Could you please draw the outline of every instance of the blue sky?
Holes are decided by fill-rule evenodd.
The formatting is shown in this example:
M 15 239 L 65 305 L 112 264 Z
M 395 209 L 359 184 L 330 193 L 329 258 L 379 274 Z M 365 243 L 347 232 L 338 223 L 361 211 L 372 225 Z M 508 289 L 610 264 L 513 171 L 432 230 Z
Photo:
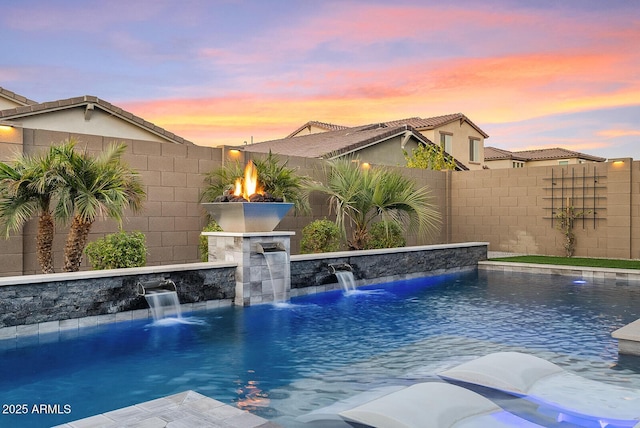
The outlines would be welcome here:
M 506 0 L 468 1 L 242 1 L 93 1 L 23 1 L 4 4 L 0 24 L 5 56 L 0 61 L 0 86 L 39 102 L 84 95 L 96 95 L 201 145 L 236 144 L 282 137 L 311 119 L 350 126 L 416 116 L 425 117 L 462 112 L 490 135 L 485 144 L 509 150 L 560 147 L 606 157 L 640 157 L 640 2 L 631 1 L 512 1 Z

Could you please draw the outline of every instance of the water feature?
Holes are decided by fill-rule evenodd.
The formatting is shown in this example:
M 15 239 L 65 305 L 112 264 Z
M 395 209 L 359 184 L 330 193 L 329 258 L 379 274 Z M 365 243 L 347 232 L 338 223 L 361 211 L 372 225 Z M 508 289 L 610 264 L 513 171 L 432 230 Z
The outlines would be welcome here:
M 353 269 L 349 264 L 345 263 L 338 264 L 329 264 L 329 272 L 334 275 L 335 275 L 339 283 L 343 289 L 347 293 L 352 293 L 356 291 L 356 285 L 355 278 L 353 274 Z
M 182 319 L 181 311 L 175 283 L 170 280 L 163 279 L 154 281 L 138 282 L 138 294 L 144 296 L 151 310 L 154 321 L 157 322 L 166 318 L 173 318 Z
M 265 259 L 273 292 L 273 302 L 277 304 L 288 300 L 288 290 L 291 285 L 286 283 L 290 280 L 290 269 L 289 256 L 283 244 L 278 242 L 264 242 L 256 244 L 258 253 L 263 255 Z
M 0 341 L 0 403 L 46 403 L 72 406 L 70 415 L 0 415 L 0 426 L 38 427 L 55 425 L 190 389 L 255 413 L 287 427 L 301 427 L 295 417 L 370 389 L 386 385 L 407 384 L 427 379 L 441 367 L 495 351 L 529 352 L 591 379 L 640 389 L 640 365 L 637 360 L 617 356 L 617 343 L 609 333 L 640 317 L 640 285 L 632 282 L 628 284 L 593 279 L 577 286 L 570 277 L 492 272 L 469 272 L 359 287 L 362 289 L 384 289 L 382 293 L 346 295 L 340 290 L 290 299 L 297 307 L 282 309 L 267 305 L 223 308 L 196 313 L 207 323 L 164 327 L 149 325 L 148 320 L 130 321 L 46 336 Z

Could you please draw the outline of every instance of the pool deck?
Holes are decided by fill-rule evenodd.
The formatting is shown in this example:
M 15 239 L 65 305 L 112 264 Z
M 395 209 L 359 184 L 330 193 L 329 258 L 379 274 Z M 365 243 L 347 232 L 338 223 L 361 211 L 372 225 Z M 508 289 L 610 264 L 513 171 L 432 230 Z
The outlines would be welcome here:
M 139 428 L 191 428 L 195 427 L 228 428 L 279 428 L 280 426 L 250 413 L 228 405 L 190 390 L 184 392 L 82 419 L 60 425 L 54 428 L 114 428 L 118 427 Z

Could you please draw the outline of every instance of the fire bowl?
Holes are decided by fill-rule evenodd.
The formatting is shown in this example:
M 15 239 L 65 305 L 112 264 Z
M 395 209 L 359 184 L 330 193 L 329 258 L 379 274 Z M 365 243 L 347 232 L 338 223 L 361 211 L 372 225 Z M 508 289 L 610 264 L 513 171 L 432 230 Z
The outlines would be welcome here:
M 224 232 L 271 232 L 280 222 L 293 206 L 293 203 L 277 202 L 215 202 L 202 204 L 222 229 Z

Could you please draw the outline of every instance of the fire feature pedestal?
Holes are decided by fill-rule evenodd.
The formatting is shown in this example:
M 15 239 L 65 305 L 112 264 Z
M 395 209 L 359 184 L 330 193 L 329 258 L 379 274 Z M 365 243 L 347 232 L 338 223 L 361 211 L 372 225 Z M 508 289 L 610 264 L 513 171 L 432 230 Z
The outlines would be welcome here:
M 237 263 L 236 274 L 236 291 L 234 303 L 238 305 L 246 306 L 274 301 L 274 283 L 284 283 L 284 298 L 288 299 L 291 283 L 289 272 L 290 238 L 296 232 L 284 231 L 273 231 L 269 232 L 202 232 L 202 235 L 207 236 L 209 252 L 208 261 L 224 261 Z M 275 244 L 286 252 L 285 262 L 287 266 L 271 266 L 271 274 L 264 255 L 259 252 L 262 247 L 272 246 Z

